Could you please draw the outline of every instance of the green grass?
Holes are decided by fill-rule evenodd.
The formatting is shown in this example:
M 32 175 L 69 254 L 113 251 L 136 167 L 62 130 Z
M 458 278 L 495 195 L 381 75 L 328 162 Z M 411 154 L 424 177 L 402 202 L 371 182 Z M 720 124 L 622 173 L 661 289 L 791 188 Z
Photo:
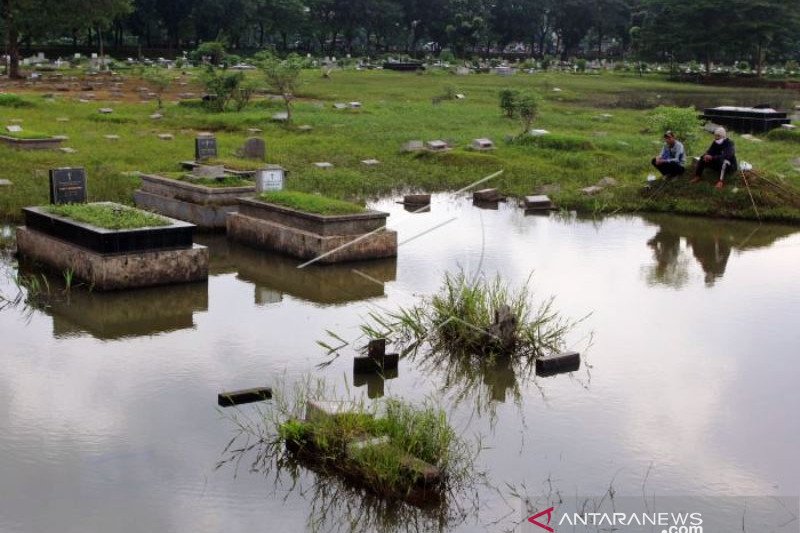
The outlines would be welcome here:
M 389 495 L 408 494 L 422 482 L 422 474 L 416 469 L 409 467 L 411 457 L 437 467 L 446 474 L 456 461 L 454 457 L 459 439 L 447 420 L 445 412 L 431 405 L 415 406 L 396 399 L 389 399 L 384 402 L 382 416 L 375 416 L 372 411 L 362 406 L 360 412 L 332 417 L 320 417 L 311 421 L 289 420 L 279 426 L 279 434 L 289 447 L 300 452 L 307 452 L 360 481 L 379 494 Z M 348 452 L 347 445 L 357 440 L 373 439 L 387 436 L 388 442 Z
M 52 214 L 68 218 L 104 229 L 119 230 L 138 229 L 150 227 L 161 227 L 171 225 L 171 222 L 159 216 L 140 210 L 118 205 L 100 204 L 65 204 L 47 206 L 46 211 Z
M 263 193 L 257 197 L 262 201 L 279 205 L 300 211 L 322 215 L 345 215 L 362 213 L 367 210 L 363 207 L 352 203 L 334 199 L 312 194 L 294 191 L 277 191 Z
M 21 108 L 34 107 L 35 104 L 17 95 L 5 93 L 0 95 L 0 107 Z
M 490 184 L 510 196 L 528 195 L 545 185 L 557 184 L 560 190 L 550 195 L 558 206 L 592 213 L 651 210 L 745 218 L 755 218 L 747 193 L 730 187 L 721 193 L 705 186 L 681 191 L 678 197 L 663 193 L 650 198 L 639 193 L 647 175 L 652 172 L 648 162 L 659 152 L 662 132 L 648 130 L 648 112 L 658 105 L 705 106 L 769 101 L 784 107 L 794 106 L 793 93 L 758 89 L 724 88 L 675 83 L 655 75 L 642 77 L 612 72 L 594 76 L 553 73 L 504 77 L 483 74 L 460 77 L 434 70 L 423 74 L 351 70 L 333 72 L 331 79 L 322 79 L 317 71 L 303 72 L 304 83 L 294 111 L 295 125 L 310 124 L 314 130 L 305 134 L 269 120 L 279 104 L 262 99 L 241 113 L 210 113 L 200 108 L 166 102 L 165 117 L 157 122 L 150 119 L 156 104 L 114 103 L 115 115 L 100 115 L 96 111 L 108 103 L 79 104 L 56 93 L 55 101 L 13 111 L 30 129 L 67 135 L 76 155 L 52 151 L 23 152 L 0 146 L 6 172 L 17 177 L 14 187 L 0 193 L 0 218 L 19 220 L 22 206 L 46 203 L 48 193 L 40 178 L 51 168 L 72 165 L 86 167 L 95 199 L 129 203 L 140 180 L 119 176 L 126 171 L 158 172 L 194 156 L 194 139 L 199 131 L 216 131 L 221 160 L 233 159 L 254 126 L 263 130 L 268 146 L 268 162 L 288 169 L 293 190 L 361 202 L 379 195 L 390 194 L 409 188 L 432 192 L 458 189 L 499 170 L 505 171 Z M 793 134 L 772 133 L 761 143 L 746 142 L 733 133 L 740 159 L 754 164 L 759 173 L 795 191 L 800 190 L 800 174 L 791 162 L 799 156 Z M 518 135 L 520 122 L 503 117 L 497 102 L 500 89 L 531 90 L 541 95 L 540 115 L 532 127 L 549 130 L 551 135 L 524 142 L 503 142 Z M 753 192 L 762 216 L 769 220 L 800 221 L 800 208 L 794 200 L 778 199 L 768 190 L 755 187 Z M 451 141 L 456 148 L 445 154 L 404 154 L 400 147 L 411 139 Z M 621 184 L 597 197 L 586 197 L 579 191 L 609 175 Z M 471 153 L 466 147 L 478 136 L 494 139 L 497 149 L 490 153 Z M 331 108 L 333 102 L 360 100 L 365 106 L 357 113 L 342 113 Z M 466 99 L 431 104 L 447 85 L 466 95 Z M 701 132 L 701 141 L 686 147 L 689 155 L 700 155 L 712 140 Z M 312 168 L 316 161 L 330 161 L 336 168 L 322 172 Z M 174 141 L 159 141 L 157 133 L 174 133 Z M 360 160 L 379 159 L 382 165 L 365 167 Z M 107 142 L 103 135 L 119 134 L 120 142 Z M 56 123 L 53 118 L 64 116 L 71 121 Z M 29 98 L 20 87 L 18 98 Z
M 264 167 L 264 164 L 256 161 L 234 158 L 219 158 L 205 161 L 204 164 L 213 166 L 222 165 L 228 170 L 241 171 L 254 171 Z
M 239 187 L 251 187 L 254 185 L 253 181 L 234 176 L 226 176 L 220 179 L 212 178 L 201 178 L 180 172 L 180 174 L 172 178 L 189 183 L 214 188 Z M 162 172 L 161 176 L 169 177 L 171 176 L 165 176 Z

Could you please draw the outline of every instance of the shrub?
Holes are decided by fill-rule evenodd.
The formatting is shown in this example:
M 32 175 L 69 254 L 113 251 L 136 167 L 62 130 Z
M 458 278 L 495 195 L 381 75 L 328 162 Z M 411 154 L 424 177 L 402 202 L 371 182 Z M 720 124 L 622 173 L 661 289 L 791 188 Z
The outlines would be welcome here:
M 292 117 L 292 105 L 296 93 L 301 83 L 300 76 L 303 66 L 303 62 L 301 58 L 295 54 L 291 54 L 287 58 L 282 60 L 267 52 L 261 52 L 255 56 L 259 67 L 264 75 L 267 84 L 270 90 L 278 94 L 283 98 L 288 119 L 286 120 L 291 123 Z
M 648 123 L 650 130 L 662 133 L 668 130 L 673 131 L 678 139 L 684 143 L 689 145 L 697 141 L 699 137 L 700 123 L 697 113 L 694 107 L 681 108 L 674 107 L 660 106 L 651 113 L 648 118 Z
M 33 103 L 26 100 L 17 95 L 13 94 L 0 94 L 0 107 L 22 108 L 25 107 L 32 107 L 35 105 Z
M 580 58 L 582 59 L 576 59 L 575 64 L 577 71 L 581 73 L 585 73 L 587 67 L 587 63 L 586 59 Z
M 796 142 L 800 142 L 800 130 L 790 130 L 779 128 L 781 129 L 775 129 L 769 132 L 767 136 L 769 140 L 781 141 Z
M 196 61 L 204 61 L 209 63 L 214 66 L 218 66 L 222 64 L 225 56 L 225 46 L 223 42 L 217 41 L 210 41 L 201 44 L 192 54 Z
M 516 113 L 522 124 L 523 134 L 529 131 L 532 124 L 538 114 L 539 108 L 539 97 L 533 93 L 528 92 L 522 94 L 517 97 L 514 107 Z
M 213 111 L 220 112 L 225 110 L 229 102 L 233 97 L 235 92 L 238 91 L 241 84 L 244 79 L 244 74 L 241 72 L 231 72 L 224 69 L 219 69 L 209 66 L 201 76 L 201 80 L 205 87 L 209 97 L 203 100 L 206 108 Z
M 158 109 L 163 109 L 163 95 L 168 89 L 173 81 L 168 72 L 160 68 L 150 68 L 143 71 L 142 77 L 148 84 L 152 86 L 157 97 Z
M 518 91 L 510 89 L 502 89 L 499 94 L 499 105 L 500 107 L 508 118 L 513 118 L 515 114 L 516 108 L 515 110 L 516 101 L 519 95 Z

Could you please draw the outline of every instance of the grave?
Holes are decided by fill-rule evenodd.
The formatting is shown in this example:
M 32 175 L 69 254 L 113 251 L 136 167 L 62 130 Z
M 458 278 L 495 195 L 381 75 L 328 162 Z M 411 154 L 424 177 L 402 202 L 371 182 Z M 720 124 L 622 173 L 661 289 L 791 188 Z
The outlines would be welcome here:
M 195 140 L 195 162 L 201 162 L 210 159 L 216 159 L 218 155 L 217 139 L 213 136 L 198 136 Z
M 119 140 L 121 136 L 113 134 L 108 134 L 110 135 L 104 135 L 104 138 L 108 140 Z
M 549 197 L 545 195 L 536 195 L 534 196 L 526 196 L 524 199 L 524 206 L 526 210 L 535 211 L 549 211 L 554 209 L 553 203 Z
M 495 149 L 494 143 L 490 139 L 484 138 L 481 138 L 473 140 L 472 145 L 472 149 L 480 151 L 486 151 Z
M 542 129 L 533 129 L 528 133 L 532 136 L 536 137 L 548 135 L 550 133 L 548 130 Z
M 404 195 L 403 202 L 401 202 L 405 205 L 416 206 L 423 206 L 430 205 L 431 199 L 431 194 L 408 194 Z
M 489 188 L 476 191 L 473 194 L 473 200 L 480 202 L 498 202 L 504 199 L 496 188 Z
M 288 122 L 289 118 L 289 116 L 287 112 L 281 112 L 274 114 L 271 118 L 273 121 L 278 122 Z
M 723 126 L 729 129 L 742 133 L 764 133 L 786 124 L 790 124 L 791 120 L 785 112 L 780 112 L 774 109 L 766 107 L 762 108 L 748 107 L 722 106 L 718 107 L 705 109 L 701 118 Z
M 174 218 L 190 222 L 204 230 L 224 230 L 226 226 L 226 218 L 227 214 L 238 210 L 238 198 L 255 192 L 255 185 L 223 187 L 213 187 L 188 181 L 183 181 L 152 174 L 145 174 L 141 176 L 142 187 L 134 192 L 134 201 L 137 206 Z M 224 168 L 217 166 L 212 173 L 212 178 L 217 178 L 221 170 L 225 174 Z M 193 165 L 192 169 L 203 165 Z
M 398 71 L 405 72 L 411 72 L 421 70 L 425 70 L 425 66 L 420 62 L 407 61 L 405 62 L 394 62 L 390 61 L 383 64 L 383 69 L 388 70 Z
M 370 340 L 366 348 L 368 355 L 354 358 L 353 370 L 354 374 L 362 374 L 383 373 L 389 371 L 397 371 L 399 362 L 399 354 L 386 354 L 386 339 L 380 339 Z
M 354 102 L 350 102 L 349 105 L 350 109 L 359 109 L 362 107 L 362 103 L 357 101 L 352 101 Z
M 23 131 L 22 127 L 18 125 L 9 125 L 11 126 L 6 126 L 6 130 L 10 133 L 18 133 Z
M 325 264 L 393 257 L 397 256 L 397 232 L 385 229 L 388 213 L 368 210 L 351 214 L 335 215 L 323 215 L 301 211 L 254 198 L 239 198 L 239 212 L 230 213 L 226 219 L 229 238 L 256 249 L 277 252 L 307 260 L 315 260 L 321 264 Z
M 343 110 L 348 108 L 348 105 L 344 103 L 335 103 L 334 102 L 333 107 L 338 110 Z
M 245 404 L 270 400 L 272 397 L 272 389 L 267 387 L 254 388 L 218 394 L 218 405 L 221 407 L 230 407 Z
M 208 276 L 209 254 L 207 248 L 192 244 L 195 226 L 176 220 L 162 217 L 163 226 L 157 226 L 118 230 L 103 228 L 50 212 L 48 207 L 24 207 L 25 226 L 17 228 L 17 243 L 20 256 L 43 264 L 60 274 L 68 270 L 74 273 L 75 277 L 88 283 L 96 290 L 116 290 L 205 280 Z M 87 198 L 85 170 L 78 168 L 59 168 L 50 171 L 50 196 L 52 204 L 85 203 Z M 136 209 L 109 202 L 86 204 L 119 214 Z
M 58 149 L 60 150 L 60 151 L 67 154 L 73 154 L 77 153 L 77 150 L 73 149 L 75 148 L 67 147 L 63 147 Z
M 579 370 L 581 361 L 579 352 L 567 352 L 565 353 L 543 357 L 536 360 L 536 374 L 539 376 L 550 376 L 558 374 L 571 372 Z
M 158 138 L 161 140 L 172 140 L 174 139 L 174 135 L 173 134 L 165 133 L 163 134 L 158 134 Z
M 325 170 L 326 169 L 330 169 L 334 167 L 333 163 L 327 162 L 317 162 L 313 164 L 316 168 Z
M 371 399 L 375 399 L 382 398 L 385 394 L 385 382 L 399 377 L 399 370 L 390 370 L 382 373 L 362 373 L 353 375 L 353 383 L 354 387 L 359 388 L 365 386 L 367 387 L 367 396 Z
M 266 160 L 266 145 L 263 139 L 255 137 L 251 137 L 246 140 L 242 149 L 241 154 L 244 158 L 262 161 Z
M 437 152 L 441 152 L 449 150 L 450 147 L 446 141 L 440 140 L 433 140 L 425 143 L 425 147 L 430 151 Z
M 361 163 L 366 166 L 376 166 L 380 164 L 380 161 L 376 159 L 369 159 L 365 160 L 362 160 Z
M 0 179 L 0 186 L 6 187 L 4 186 L 10 186 L 14 184 L 9 180 L 5 179 L 4 179 Z
M 113 113 L 113 109 L 109 108 L 101 108 L 100 110 L 99 108 L 99 113 L 104 114 L 109 114 Z

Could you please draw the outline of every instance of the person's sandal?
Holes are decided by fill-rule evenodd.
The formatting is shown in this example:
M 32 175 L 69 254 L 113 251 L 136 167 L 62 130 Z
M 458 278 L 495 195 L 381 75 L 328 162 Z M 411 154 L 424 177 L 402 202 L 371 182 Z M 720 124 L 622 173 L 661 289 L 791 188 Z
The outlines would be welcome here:
M 724 186 L 724 182 L 723 180 L 719 180 L 715 185 L 716 189 L 721 190 L 722 190 Z

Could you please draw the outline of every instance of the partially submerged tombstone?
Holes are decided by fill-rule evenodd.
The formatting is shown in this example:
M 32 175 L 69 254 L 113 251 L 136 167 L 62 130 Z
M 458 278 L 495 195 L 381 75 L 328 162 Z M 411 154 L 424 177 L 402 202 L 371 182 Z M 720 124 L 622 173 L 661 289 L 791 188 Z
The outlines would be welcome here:
M 70 270 L 75 277 L 88 283 L 96 290 L 117 290 L 206 280 L 208 276 L 209 254 L 207 248 L 193 244 L 194 225 L 109 202 L 88 203 L 86 171 L 82 168 L 59 168 L 50 170 L 50 203 L 54 206 L 68 206 L 60 209 L 44 206 L 24 208 L 25 226 L 17 229 L 17 242 L 20 255 L 38 262 L 60 273 Z M 70 204 L 86 204 L 86 211 L 96 214 L 96 224 L 73 219 L 69 208 Z M 117 226 L 101 222 L 110 218 L 120 222 L 128 221 L 126 229 L 113 229 Z M 127 215 L 136 215 L 132 223 Z

